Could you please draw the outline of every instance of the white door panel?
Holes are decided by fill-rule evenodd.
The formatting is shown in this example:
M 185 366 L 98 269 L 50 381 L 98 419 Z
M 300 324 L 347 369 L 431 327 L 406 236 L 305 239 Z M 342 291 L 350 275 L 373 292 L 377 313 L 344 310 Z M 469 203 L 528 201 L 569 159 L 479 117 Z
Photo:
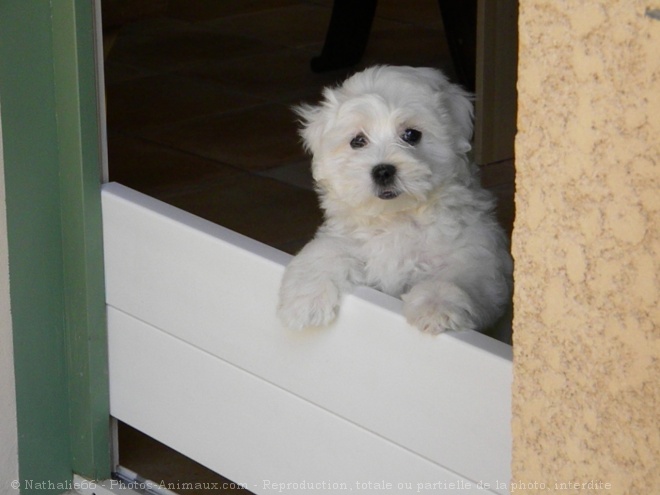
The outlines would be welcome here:
M 308 480 L 352 483 L 384 480 L 395 484 L 424 482 L 471 483 L 474 490 L 479 481 L 487 482 L 499 494 L 510 479 L 511 439 L 510 425 L 511 347 L 474 332 L 428 336 L 407 325 L 400 313 L 400 301 L 364 287 L 345 299 L 338 321 L 331 328 L 297 333 L 282 329 L 275 316 L 277 289 L 288 255 L 117 184 L 104 185 L 103 207 L 110 352 L 111 413 L 115 416 L 237 482 L 246 482 L 254 493 L 273 491 L 260 484 L 266 479 L 288 482 Z M 459 493 L 470 493 L 464 483 Z
M 356 490 L 357 485 L 384 480 L 392 484 L 394 494 L 399 483 L 410 483 L 415 489 L 418 483 L 441 482 L 465 487 L 469 481 L 365 429 L 236 367 L 117 310 L 110 308 L 109 319 L 114 330 L 110 337 L 112 414 L 214 470 L 257 493 L 273 492 L 274 483 L 298 483 L 304 480 L 309 483 L 343 484 Z M 460 493 L 485 493 L 474 486 Z M 282 493 L 309 493 L 297 487 Z M 359 490 L 368 493 L 383 493 L 383 490 Z

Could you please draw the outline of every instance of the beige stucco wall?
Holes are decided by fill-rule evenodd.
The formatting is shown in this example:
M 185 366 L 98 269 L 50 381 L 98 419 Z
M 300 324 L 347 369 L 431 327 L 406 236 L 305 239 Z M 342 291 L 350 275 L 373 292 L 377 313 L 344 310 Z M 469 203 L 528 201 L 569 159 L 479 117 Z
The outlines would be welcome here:
M 513 241 L 515 288 L 512 489 L 517 493 L 602 493 L 644 495 L 660 492 L 660 316 L 658 262 L 660 258 L 660 22 L 644 14 L 647 7 L 660 8 L 660 2 L 631 0 L 578 1 L 528 0 L 520 2 L 519 103 L 516 148 L 516 218 Z M 593 483 L 576 489 L 571 483 Z M 535 489 L 545 482 L 546 490 Z

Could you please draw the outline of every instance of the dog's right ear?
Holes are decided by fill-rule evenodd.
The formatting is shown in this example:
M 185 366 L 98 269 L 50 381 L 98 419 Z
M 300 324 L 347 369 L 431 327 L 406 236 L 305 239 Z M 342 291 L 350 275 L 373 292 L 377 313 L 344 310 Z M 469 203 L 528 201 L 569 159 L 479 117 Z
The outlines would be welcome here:
M 294 112 L 298 115 L 300 126 L 299 133 L 302 138 L 304 149 L 313 155 L 315 150 L 319 145 L 322 132 L 321 115 L 323 110 L 321 106 L 306 104 L 302 104 L 293 108 Z
M 332 118 L 333 113 L 331 109 L 336 105 L 337 100 L 332 89 L 326 88 L 323 93 L 324 99 L 318 105 L 302 104 L 293 108 L 294 112 L 300 117 L 299 122 L 301 126 L 299 133 L 303 140 L 303 144 L 306 150 L 313 155 L 318 150 L 321 145 L 322 138 Z

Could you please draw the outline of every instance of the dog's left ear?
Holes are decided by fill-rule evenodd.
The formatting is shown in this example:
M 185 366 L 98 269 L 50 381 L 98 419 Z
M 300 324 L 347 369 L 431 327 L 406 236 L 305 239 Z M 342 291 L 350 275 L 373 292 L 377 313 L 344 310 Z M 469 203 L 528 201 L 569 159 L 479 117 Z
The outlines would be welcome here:
M 467 152 L 471 149 L 471 142 L 473 134 L 473 123 L 474 115 L 473 96 L 458 85 L 447 82 L 447 86 L 444 89 L 445 100 L 450 114 L 460 132 L 462 151 Z
M 452 121 L 454 127 L 457 131 L 457 142 L 461 152 L 468 152 L 471 148 L 471 141 L 473 133 L 473 120 L 474 116 L 473 95 L 459 86 L 450 82 L 444 74 L 438 70 L 427 68 L 417 69 L 422 71 L 422 75 L 429 81 L 432 87 L 436 90 L 441 101 L 441 106 L 447 110 Z

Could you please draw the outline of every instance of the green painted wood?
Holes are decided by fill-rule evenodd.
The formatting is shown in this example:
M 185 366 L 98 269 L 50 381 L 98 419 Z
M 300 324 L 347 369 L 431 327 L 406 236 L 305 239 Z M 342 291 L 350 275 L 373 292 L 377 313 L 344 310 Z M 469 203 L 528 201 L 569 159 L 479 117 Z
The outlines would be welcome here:
M 23 493 L 61 493 L 74 472 L 94 478 L 106 478 L 110 472 L 107 367 L 101 240 L 98 134 L 92 34 L 92 1 L 0 0 L 0 107 L 2 116 L 11 302 L 16 380 L 19 445 L 19 466 Z
M 71 424 L 71 451 L 74 472 L 93 479 L 104 479 L 110 476 L 110 454 L 106 319 L 103 268 L 100 184 L 100 160 L 94 37 L 94 14 L 92 1 L 59 0 L 52 3 L 53 15 L 53 56 L 55 80 L 55 97 L 58 122 L 59 162 L 62 222 L 67 354 Z
M 66 483 L 71 477 L 68 390 L 66 364 L 64 358 L 64 295 L 57 139 L 52 61 L 51 16 L 49 2 L 43 1 L 0 0 L 0 101 L 2 116 L 11 302 L 17 401 L 17 418 L 19 450 L 19 474 L 23 482 L 21 492 L 30 493 L 28 482 Z M 55 487 L 45 493 L 62 492 Z

